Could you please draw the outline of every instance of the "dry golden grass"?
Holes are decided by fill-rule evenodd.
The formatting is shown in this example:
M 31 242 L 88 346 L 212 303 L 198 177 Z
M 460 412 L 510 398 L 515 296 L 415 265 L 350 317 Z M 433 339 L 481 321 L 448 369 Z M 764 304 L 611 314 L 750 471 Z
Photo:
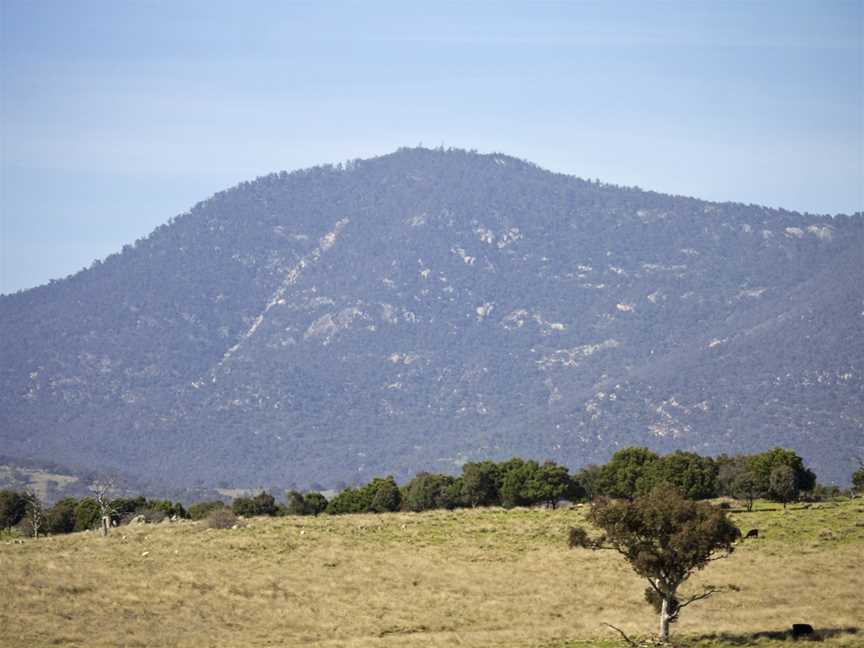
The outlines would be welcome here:
M 344 646 L 352 648 L 402 646 L 617 646 L 616 635 L 602 625 L 604 620 L 638 636 L 655 632 L 655 615 L 641 598 L 645 585 L 614 553 L 566 549 L 567 528 L 582 521 L 581 510 L 486 510 L 332 517 L 255 519 L 244 529 L 213 530 L 198 522 L 122 527 L 105 540 L 89 532 L 0 546 L 3 593 L 0 597 L 0 646 Z M 784 630 L 794 622 L 807 622 L 827 631 L 864 626 L 862 567 L 864 540 L 864 503 L 848 502 L 832 508 L 735 514 L 744 531 L 758 525 L 762 538 L 744 543 L 730 559 L 712 564 L 690 587 L 705 583 L 738 585 L 740 592 L 721 595 L 688 608 L 672 632 L 693 646 L 790 645 L 757 634 Z M 855 634 L 840 632 L 825 643 L 847 646 L 864 645 L 863 627 Z

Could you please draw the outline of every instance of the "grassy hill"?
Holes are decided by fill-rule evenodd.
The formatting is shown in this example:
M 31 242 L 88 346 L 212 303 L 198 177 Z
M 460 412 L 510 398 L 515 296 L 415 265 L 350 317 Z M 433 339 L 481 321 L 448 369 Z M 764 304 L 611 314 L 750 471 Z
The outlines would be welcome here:
M 655 614 L 641 598 L 645 585 L 616 553 L 567 549 L 567 528 L 584 522 L 584 507 L 552 511 L 537 509 L 489 509 L 374 515 L 256 518 L 244 528 L 220 531 L 195 522 L 121 527 L 105 540 L 90 532 L 34 540 L 0 542 L 0 553 L 5 593 L 0 599 L 0 646 L 345 646 L 353 648 L 395 646 L 533 646 L 547 648 L 626 645 L 601 623 L 609 622 L 636 636 L 656 632 Z M 826 645 L 861 646 L 864 642 L 861 559 L 864 554 L 864 502 L 856 500 L 786 510 L 764 503 L 751 513 L 732 514 L 742 531 L 759 528 L 760 538 L 743 543 L 731 558 L 713 564 L 690 584 L 734 585 L 741 591 L 720 595 L 686 609 L 672 633 L 680 644 L 691 646 L 785 646 L 793 641 L 783 634 L 794 622 L 812 623 Z

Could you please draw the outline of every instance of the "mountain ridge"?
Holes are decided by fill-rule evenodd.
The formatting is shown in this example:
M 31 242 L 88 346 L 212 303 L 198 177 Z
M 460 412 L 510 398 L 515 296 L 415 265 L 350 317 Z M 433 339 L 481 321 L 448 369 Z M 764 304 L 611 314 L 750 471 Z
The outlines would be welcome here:
M 864 453 L 862 403 L 862 217 L 819 216 L 733 203 L 714 203 L 571 178 L 507 156 L 448 150 L 402 149 L 388 156 L 265 176 L 217 194 L 85 271 L 37 289 L 0 297 L 0 330 L 4 344 L 2 438 L 8 454 L 95 463 L 179 483 L 258 479 L 301 484 L 361 481 L 375 471 L 407 476 L 421 469 L 447 470 L 468 459 L 520 454 L 577 465 L 603 460 L 621 445 L 646 444 L 661 450 L 682 446 L 704 452 L 764 449 L 765 445 L 790 445 L 813 462 L 821 476 L 840 482 L 849 453 Z M 728 409 L 743 407 L 757 432 Z M 789 374 L 786 395 L 778 388 Z

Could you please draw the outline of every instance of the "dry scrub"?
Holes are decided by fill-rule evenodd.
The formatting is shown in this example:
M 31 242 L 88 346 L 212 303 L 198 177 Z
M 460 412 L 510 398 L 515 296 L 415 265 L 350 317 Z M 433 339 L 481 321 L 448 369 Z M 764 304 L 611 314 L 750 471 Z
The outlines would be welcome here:
M 557 647 L 619 644 L 601 622 L 608 621 L 637 636 L 655 632 L 655 614 L 642 599 L 644 585 L 616 555 L 566 549 L 567 528 L 583 522 L 580 510 L 483 510 L 414 514 L 360 515 L 339 517 L 254 519 L 244 529 L 208 529 L 203 522 L 122 527 L 105 540 L 93 532 L 0 545 L 4 592 L 0 600 L 0 646 L 530 646 Z M 861 568 L 864 545 L 864 503 L 848 502 L 836 507 L 741 513 L 734 516 L 744 531 L 759 526 L 761 538 L 744 543 L 730 559 L 713 564 L 690 587 L 707 583 L 739 586 L 740 592 L 722 595 L 692 607 L 673 631 L 691 646 L 790 645 L 758 634 L 785 630 L 792 622 L 805 622 L 837 634 L 825 643 L 848 646 L 864 644 L 864 627 L 853 635 L 844 629 L 864 626 Z

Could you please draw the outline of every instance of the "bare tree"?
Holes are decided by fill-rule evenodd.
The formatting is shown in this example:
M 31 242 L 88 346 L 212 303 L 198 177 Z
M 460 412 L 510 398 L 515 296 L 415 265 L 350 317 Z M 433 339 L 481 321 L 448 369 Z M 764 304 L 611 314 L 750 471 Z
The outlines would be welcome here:
M 102 536 L 107 537 L 110 530 L 112 516 L 115 512 L 109 497 L 110 493 L 114 491 L 117 481 L 115 477 L 111 476 L 107 476 L 98 479 L 91 484 L 91 489 L 100 508 L 101 521 L 100 530 Z
M 26 488 L 24 492 L 24 497 L 26 501 L 26 514 L 34 538 L 38 538 L 41 527 L 42 529 L 44 518 L 44 507 L 37 493 L 31 488 Z

